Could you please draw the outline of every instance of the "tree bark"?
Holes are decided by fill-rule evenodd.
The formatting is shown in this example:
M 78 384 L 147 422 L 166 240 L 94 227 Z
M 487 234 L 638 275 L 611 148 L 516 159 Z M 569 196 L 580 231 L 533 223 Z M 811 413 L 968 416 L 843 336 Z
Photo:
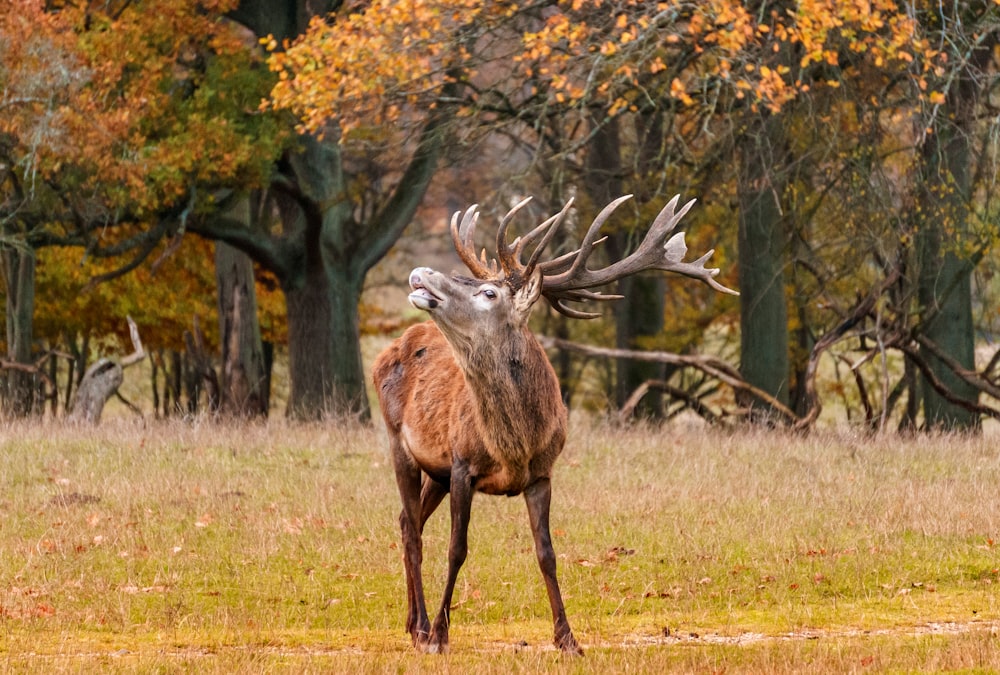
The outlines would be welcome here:
M 215 242 L 215 259 L 219 309 L 219 330 L 222 364 L 219 380 L 220 392 L 220 410 L 224 415 L 239 417 L 267 416 L 269 376 L 266 367 L 258 320 L 255 281 L 252 260 L 244 253 L 222 242 Z M 249 202 L 242 199 L 234 215 L 249 223 Z
M 15 364 L 32 365 L 33 322 L 35 295 L 35 253 L 32 249 L 8 247 L 3 250 L 2 256 L 6 286 L 6 325 L 7 359 Z M 3 394 L 3 410 L 5 414 L 14 417 L 28 417 L 35 407 L 34 373 L 19 369 L 9 369 L 5 371 Z
M 301 419 L 318 419 L 326 415 L 350 415 L 366 421 L 370 415 L 359 344 L 360 334 L 357 306 L 360 299 L 360 281 L 347 270 L 330 265 L 311 271 L 308 282 L 298 289 L 286 291 L 288 318 L 291 390 L 288 405 L 288 415 Z
M 739 147 L 740 174 L 738 183 L 739 213 L 738 247 L 739 251 L 739 278 L 741 317 L 741 371 L 746 382 L 766 392 L 787 407 L 789 399 L 789 366 L 786 294 L 784 280 L 785 246 L 785 228 L 779 202 L 783 187 L 777 180 L 776 169 L 785 153 L 780 122 L 770 116 L 753 126 Z M 769 406 L 754 398 L 743 396 L 740 402 L 757 410 L 759 417 L 771 418 Z
M 68 419 L 73 422 L 86 422 L 92 424 L 99 424 L 105 404 L 118 389 L 123 381 L 123 370 L 120 363 L 108 358 L 101 358 L 88 369 L 80 386 L 76 392 Z

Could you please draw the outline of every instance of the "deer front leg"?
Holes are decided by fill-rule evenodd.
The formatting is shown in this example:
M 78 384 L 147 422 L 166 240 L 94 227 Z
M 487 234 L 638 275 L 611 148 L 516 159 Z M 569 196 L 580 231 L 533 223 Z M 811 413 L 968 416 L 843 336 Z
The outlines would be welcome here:
M 421 499 L 421 470 L 405 456 L 394 439 L 392 446 L 392 453 L 396 477 L 402 503 L 402 510 L 400 516 L 400 526 L 404 557 L 404 565 L 407 587 L 407 609 L 406 630 L 411 636 L 414 645 L 420 649 L 427 643 L 430 633 L 430 623 L 426 608 L 421 572 L 422 558 L 422 540 L 421 535 L 423 523 Z
M 575 640 L 567 618 L 556 575 L 556 558 L 551 540 L 549 521 L 551 494 L 551 486 L 549 478 L 541 478 L 528 486 L 524 492 L 537 557 L 544 581 L 553 615 L 554 627 L 554 644 L 564 652 L 580 655 L 584 652 Z
M 450 484 L 451 530 L 448 558 L 448 573 L 441 606 L 433 625 L 428 652 L 446 653 L 448 649 L 450 616 L 450 608 L 458 573 L 467 556 L 467 538 L 473 492 L 472 479 L 467 465 L 456 462 L 452 469 Z

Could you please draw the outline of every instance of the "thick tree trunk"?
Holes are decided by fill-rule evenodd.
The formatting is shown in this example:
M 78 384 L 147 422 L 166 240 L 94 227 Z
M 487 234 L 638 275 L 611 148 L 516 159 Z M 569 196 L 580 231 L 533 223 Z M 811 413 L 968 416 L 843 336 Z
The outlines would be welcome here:
M 921 332 L 970 371 L 974 369 L 974 331 L 971 296 L 971 266 L 941 242 L 945 232 L 938 222 L 925 221 L 918 232 L 917 241 L 921 269 L 918 284 L 918 298 L 925 321 Z M 920 390 L 925 423 L 928 428 L 970 429 L 979 428 L 979 416 L 966 408 L 949 402 L 924 379 L 920 379 Z M 939 381 L 960 398 L 975 402 L 979 393 L 930 352 L 922 349 L 922 355 Z
M 32 365 L 33 320 L 35 295 L 35 254 L 33 250 L 21 248 L 4 248 L 2 255 L 6 286 L 6 323 L 7 359 L 15 364 Z M 17 369 L 7 369 L 4 374 L 3 407 L 4 414 L 16 417 L 30 416 L 34 408 L 35 389 L 33 373 Z
M 782 189 L 774 181 L 783 146 L 779 123 L 773 119 L 760 125 L 756 131 L 746 136 L 740 149 L 739 206 L 739 285 L 741 296 L 741 373 L 748 383 L 766 392 L 786 406 L 789 399 L 789 367 L 787 313 L 784 277 L 785 247 L 785 228 L 778 202 Z M 771 417 L 768 407 L 755 398 L 743 397 L 742 403 L 755 409 L 767 420 Z
M 918 298 L 924 313 L 930 317 L 924 325 L 922 333 L 969 370 L 974 370 L 974 331 L 971 296 L 971 266 L 952 251 L 943 251 L 941 243 L 942 232 L 939 227 L 924 225 L 918 237 L 922 261 Z M 966 408 L 949 402 L 921 377 L 921 394 L 925 423 L 930 428 L 961 429 L 979 429 L 980 417 Z M 922 355 L 938 379 L 950 390 L 963 399 L 974 402 L 978 399 L 978 391 L 966 382 L 926 349 L 922 350 Z
M 962 80 L 949 95 L 947 109 L 942 114 L 935 133 L 927 134 L 924 147 L 926 180 L 921 211 L 925 216 L 919 224 L 916 240 L 919 273 L 918 296 L 923 322 L 923 334 L 967 369 L 975 370 L 974 336 L 971 278 L 973 267 L 970 261 L 962 256 L 960 248 L 968 233 L 968 206 L 971 189 L 970 167 L 972 152 L 969 135 L 975 110 L 974 84 Z M 980 415 L 944 399 L 925 379 L 921 377 L 921 396 L 926 427 L 970 430 L 980 428 Z M 978 392 L 926 349 L 921 352 L 936 377 L 951 391 L 962 399 L 972 402 L 978 401 Z
M 215 256 L 219 311 L 219 329 L 222 363 L 219 379 L 221 412 L 225 415 L 241 417 L 267 416 L 269 393 L 267 389 L 270 380 L 266 367 L 258 320 L 253 263 L 246 254 L 222 242 L 215 242 Z
M 361 279 L 351 279 L 345 270 L 331 265 L 312 271 L 308 281 L 298 289 L 286 290 L 288 321 L 291 390 L 288 404 L 288 415 L 300 419 L 318 419 L 326 415 L 351 415 L 367 421 L 370 415 L 359 345 L 360 333 L 357 309 L 360 298 Z
M 624 278 L 619 282 L 617 292 L 625 297 L 615 306 L 616 348 L 634 350 L 643 348 L 642 340 L 660 334 L 664 327 L 664 297 L 666 289 L 666 282 L 662 275 L 639 275 Z M 618 362 L 615 393 L 617 406 L 620 410 L 636 389 L 649 380 L 665 380 L 666 366 L 658 363 L 623 359 Z M 662 418 L 662 393 L 656 389 L 648 392 L 634 408 L 633 414 L 638 417 L 653 418 Z

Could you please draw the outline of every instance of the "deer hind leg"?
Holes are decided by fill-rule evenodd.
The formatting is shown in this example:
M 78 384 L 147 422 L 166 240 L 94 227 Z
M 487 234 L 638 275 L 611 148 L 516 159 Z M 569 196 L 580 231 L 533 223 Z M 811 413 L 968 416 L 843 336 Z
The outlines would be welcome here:
M 473 494 L 472 479 L 467 466 L 456 462 L 452 469 L 450 484 L 451 530 L 448 557 L 448 574 L 441 605 L 433 625 L 428 652 L 445 653 L 448 649 L 450 617 L 450 608 L 458 573 L 466 558 L 467 552 L 467 537 Z
M 574 637 L 567 618 L 556 575 L 556 558 L 551 540 L 549 521 L 551 494 L 551 484 L 549 478 L 542 478 L 529 485 L 524 492 L 537 557 L 546 588 L 553 615 L 554 627 L 554 644 L 564 652 L 581 655 L 583 651 Z
M 393 438 L 391 448 L 397 482 L 402 503 L 402 510 L 400 516 L 400 526 L 404 557 L 404 564 L 407 587 L 407 609 L 406 630 L 411 636 L 414 645 L 420 648 L 427 644 L 430 634 L 430 623 L 426 608 L 421 569 L 422 561 L 422 541 L 421 534 L 424 521 L 422 500 L 421 471 L 409 458 L 397 439 Z
M 422 533 L 424 526 L 429 518 L 442 502 L 444 497 L 448 494 L 448 487 L 432 479 L 424 473 L 422 483 L 422 487 L 420 499 L 421 509 L 420 532 Z

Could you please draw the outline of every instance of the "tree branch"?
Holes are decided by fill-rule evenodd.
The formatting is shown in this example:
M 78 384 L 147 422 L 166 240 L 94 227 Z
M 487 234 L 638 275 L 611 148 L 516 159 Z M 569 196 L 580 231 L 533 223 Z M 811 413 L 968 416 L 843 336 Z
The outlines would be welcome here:
M 722 360 L 707 355 L 685 355 L 659 351 L 642 351 L 596 347 L 572 342 L 567 340 L 545 336 L 537 336 L 543 346 L 599 357 L 654 362 L 695 368 L 717 379 L 735 390 L 748 393 L 770 406 L 788 422 L 794 424 L 799 421 L 799 417 L 790 409 L 768 393 L 744 381 L 735 368 Z

